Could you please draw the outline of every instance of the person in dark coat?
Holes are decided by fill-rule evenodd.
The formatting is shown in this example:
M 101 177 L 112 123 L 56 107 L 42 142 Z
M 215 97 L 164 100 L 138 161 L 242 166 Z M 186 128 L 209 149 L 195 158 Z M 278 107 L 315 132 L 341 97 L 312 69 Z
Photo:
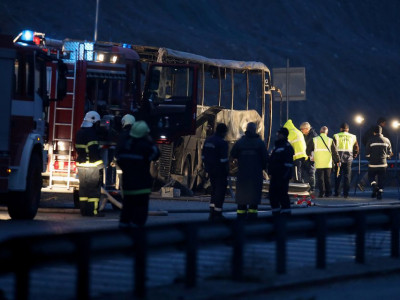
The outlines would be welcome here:
M 316 173 L 314 161 L 312 157 L 307 157 L 307 158 L 302 165 L 302 177 L 304 182 L 309 184 L 310 186 L 310 191 L 309 191 L 312 195 L 315 191 L 315 173 Z M 303 122 L 300 126 L 300 131 L 303 133 L 306 144 L 306 148 L 307 146 L 308 148 L 309 144 L 313 143 L 313 138 L 319 135 L 317 133 L 311 126 L 309 122 Z
M 150 163 L 158 158 L 160 153 L 158 148 L 148 135 L 150 130 L 145 121 L 138 121 L 133 124 L 128 138 L 124 140 L 119 140 L 117 147 L 117 163 L 123 172 L 122 179 L 123 205 L 120 217 L 119 227 L 122 229 L 140 227 L 144 226 L 147 220 L 149 201 L 149 196 L 151 192 L 152 182 L 152 178 L 150 174 Z
M 104 216 L 104 213 L 100 213 L 98 209 L 101 193 L 101 172 L 103 168 L 103 159 L 102 161 L 99 145 L 99 137 L 97 128 L 98 128 L 100 121 L 100 115 L 95 111 L 89 111 L 85 116 L 82 124 L 76 135 L 75 147 L 77 152 L 77 157 L 76 164 L 78 169 L 79 183 L 79 201 L 80 211 L 82 216 Z
M 372 189 L 372 193 L 371 197 L 380 200 L 382 199 L 385 178 L 387 166 L 387 159 L 391 157 L 392 153 L 391 145 L 390 140 L 382 135 L 382 130 L 381 126 L 377 125 L 374 129 L 374 135 L 368 141 L 366 147 L 366 156 L 369 162 L 368 165 L 368 178 Z
M 237 205 L 237 216 L 240 220 L 246 218 L 250 219 L 256 219 L 258 212 L 258 206 L 261 201 L 263 181 L 263 170 L 266 170 L 267 164 L 268 154 L 264 143 L 256 132 L 256 124 L 251 122 L 246 125 L 247 127 L 244 136 L 239 139 L 234 145 L 230 153 L 230 154 L 233 159 L 237 159 L 238 165 L 238 169 L 236 187 L 236 194 L 235 198 Z
M 228 129 L 226 125 L 222 123 L 219 123 L 216 128 L 215 134 L 207 138 L 204 143 L 202 150 L 202 159 L 205 169 L 209 176 L 212 190 L 211 192 L 209 221 L 218 221 L 223 219 L 222 211 L 227 185 L 227 178 L 229 171 L 228 144 L 224 139 L 227 133 Z
M 287 139 L 289 133 L 286 128 L 283 127 L 278 130 L 274 148 L 269 158 L 268 173 L 270 177 L 269 195 L 272 212 L 274 216 L 281 214 L 291 215 L 290 199 L 288 195 L 289 181 L 292 176 L 293 159 L 294 151 Z

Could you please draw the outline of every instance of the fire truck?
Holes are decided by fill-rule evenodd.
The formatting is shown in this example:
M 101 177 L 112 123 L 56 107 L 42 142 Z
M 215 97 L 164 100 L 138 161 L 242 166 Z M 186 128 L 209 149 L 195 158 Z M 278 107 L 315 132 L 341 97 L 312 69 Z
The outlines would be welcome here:
M 47 162 L 47 157 L 44 146 L 47 135 L 46 120 L 50 103 L 54 104 L 64 98 L 66 91 L 66 65 L 53 53 L 44 51 L 33 43 L 34 35 L 27 31 L 20 34 L 18 41 L 14 43 L 12 37 L 5 35 L 0 35 L 0 95 L 2 106 L 0 113 L 0 196 L 3 202 L 7 202 L 9 215 L 13 219 L 33 219 L 37 212 L 41 195 L 42 179 L 41 174 Z
M 102 142 L 104 158 L 107 163 L 113 154 L 108 155 L 115 146 L 118 128 L 118 122 L 125 113 L 135 114 L 136 119 L 144 119 L 151 125 L 152 131 L 159 141 L 168 141 L 182 135 L 193 134 L 195 130 L 196 117 L 197 77 L 197 66 L 182 63 L 178 64 L 159 63 L 155 62 L 146 66 L 146 73 L 151 74 L 153 79 L 145 81 L 142 60 L 130 44 L 124 44 L 67 39 L 61 40 L 51 39 L 43 33 L 33 32 L 34 41 L 41 50 L 46 53 L 52 52 L 58 53 L 60 58 L 67 67 L 67 92 L 63 100 L 59 102 L 51 102 L 47 113 L 48 133 L 44 146 L 48 154 L 48 162 L 43 177 L 48 188 L 56 188 L 61 187 L 74 190 L 78 185 L 78 179 L 75 161 L 76 155 L 74 147 L 76 134 L 87 111 L 94 110 L 98 112 L 102 119 L 102 125 L 108 133 Z M 155 86 L 168 87 L 168 96 L 163 103 L 157 100 L 154 93 Z M 152 126 L 161 122 L 165 123 L 161 126 Z M 21 34 L 14 40 L 19 41 Z M 142 93 L 148 96 L 142 98 Z M 153 91 L 151 95 L 147 90 Z M 104 183 L 108 183 L 105 177 Z

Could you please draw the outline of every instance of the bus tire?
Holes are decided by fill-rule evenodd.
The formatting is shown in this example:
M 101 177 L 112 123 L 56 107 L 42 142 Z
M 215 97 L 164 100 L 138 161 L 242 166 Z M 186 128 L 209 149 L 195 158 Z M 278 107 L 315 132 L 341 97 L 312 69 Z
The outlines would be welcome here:
M 31 220 L 36 216 L 39 206 L 41 196 L 42 180 L 42 161 L 41 157 L 38 153 L 34 152 L 31 156 L 27 174 L 26 190 L 22 192 L 10 192 L 10 198 L 8 201 L 8 213 L 12 219 L 22 219 Z

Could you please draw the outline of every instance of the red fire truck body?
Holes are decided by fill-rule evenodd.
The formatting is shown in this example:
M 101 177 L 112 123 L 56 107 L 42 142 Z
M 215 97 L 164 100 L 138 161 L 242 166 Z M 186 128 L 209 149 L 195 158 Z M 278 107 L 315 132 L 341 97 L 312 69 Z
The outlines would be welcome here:
M 44 141 L 46 137 L 46 123 L 49 101 L 63 98 L 65 94 L 62 90 L 65 85 L 64 71 L 66 66 L 52 54 L 43 52 L 40 48 L 29 43 L 30 33 L 24 33 L 19 42 L 14 43 L 10 36 L 0 35 L 0 79 L 2 83 L 0 87 L 1 110 L 0 116 L 0 193 L 2 200 L 6 201 L 10 216 L 15 219 L 31 219 L 36 215 L 40 199 L 42 180 L 41 175 L 46 159 L 46 154 L 43 150 Z
M 121 117 L 126 113 L 134 114 L 137 119 L 147 120 L 156 141 L 167 143 L 178 135 L 192 134 L 195 130 L 197 90 L 197 66 L 182 64 L 168 64 L 150 63 L 146 69 L 148 78 L 151 73 L 151 82 L 146 78 L 146 85 L 142 88 L 143 71 L 141 63 L 142 58 L 127 44 L 82 41 L 69 39 L 61 40 L 48 39 L 43 33 L 34 33 L 35 41 L 44 52 L 51 53 L 59 53 L 62 60 L 67 66 L 68 70 L 67 79 L 67 94 L 63 101 L 51 103 L 48 112 L 48 137 L 44 146 L 48 153 L 48 162 L 44 178 L 48 180 L 47 186 L 51 188 L 60 186 L 69 189 L 78 185 L 78 179 L 75 161 L 76 155 L 74 147 L 76 133 L 80 127 L 84 116 L 87 111 L 93 110 L 98 112 L 102 118 L 102 127 L 112 130 L 111 123 Z M 111 139 L 103 141 L 103 148 L 116 146 L 111 134 Z M 105 160 L 110 159 L 105 151 Z M 162 99 L 155 94 L 162 94 Z M 55 75 L 49 70 L 49 74 Z

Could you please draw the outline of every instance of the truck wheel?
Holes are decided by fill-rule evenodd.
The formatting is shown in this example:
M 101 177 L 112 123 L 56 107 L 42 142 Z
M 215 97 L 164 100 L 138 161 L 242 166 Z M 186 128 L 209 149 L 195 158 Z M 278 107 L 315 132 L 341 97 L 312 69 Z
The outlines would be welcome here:
M 185 187 L 189 189 L 191 189 L 191 182 L 192 176 L 191 163 L 189 157 L 187 157 L 184 164 L 183 171 L 182 176 L 183 174 L 182 185 Z
M 12 219 L 32 219 L 36 216 L 40 201 L 41 196 L 42 180 L 41 171 L 42 173 L 42 164 L 40 155 L 37 153 L 33 153 L 31 157 L 28 169 L 27 177 L 26 190 L 22 192 L 10 192 L 10 198 L 8 201 L 8 210 L 9 214 Z

